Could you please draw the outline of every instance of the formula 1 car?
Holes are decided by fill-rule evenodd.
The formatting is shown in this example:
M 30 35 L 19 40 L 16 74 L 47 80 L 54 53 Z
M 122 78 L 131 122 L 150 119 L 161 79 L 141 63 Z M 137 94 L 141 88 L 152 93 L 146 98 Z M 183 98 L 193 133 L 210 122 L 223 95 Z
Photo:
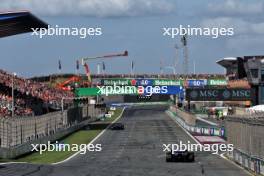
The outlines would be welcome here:
M 113 123 L 115 124 L 111 125 L 110 129 L 113 130 L 124 130 L 125 126 L 124 128 L 124 124 L 120 123 Z
M 193 162 L 195 161 L 195 157 L 194 152 L 190 152 L 186 150 L 184 151 L 177 151 L 173 153 L 171 152 L 173 151 L 166 152 L 166 162 Z

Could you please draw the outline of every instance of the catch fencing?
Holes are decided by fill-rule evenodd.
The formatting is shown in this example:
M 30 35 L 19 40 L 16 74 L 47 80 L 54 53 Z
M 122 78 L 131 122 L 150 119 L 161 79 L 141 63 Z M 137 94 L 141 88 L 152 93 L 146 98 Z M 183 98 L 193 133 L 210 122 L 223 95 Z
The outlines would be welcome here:
M 227 132 L 227 142 L 234 145 L 235 149 L 233 152 L 228 153 L 228 157 L 245 168 L 255 173 L 264 175 L 264 118 L 264 114 L 262 113 L 256 114 L 248 114 L 232 116 L 227 117 L 225 124 Z

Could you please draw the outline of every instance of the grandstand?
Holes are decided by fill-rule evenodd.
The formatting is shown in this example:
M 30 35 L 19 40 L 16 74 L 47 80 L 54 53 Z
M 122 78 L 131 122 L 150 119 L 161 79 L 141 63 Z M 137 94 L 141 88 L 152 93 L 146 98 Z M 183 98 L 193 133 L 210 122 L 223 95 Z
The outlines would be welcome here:
M 69 92 L 62 92 L 53 88 L 51 88 L 45 84 L 15 76 L 14 75 L 3 70 L 0 70 L 0 116 L 7 117 L 11 115 L 11 111 L 14 110 L 14 115 L 19 116 L 25 116 L 38 115 L 58 109 L 61 105 L 60 103 L 63 96 L 70 97 L 74 95 Z M 32 32 L 32 28 L 37 29 L 43 28 L 47 28 L 49 26 L 47 24 L 29 12 L 27 11 L 18 11 L 14 12 L 10 12 L 0 13 L 0 37 L 6 37 L 19 34 L 28 32 Z M 68 104 L 67 100 L 65 103 Z
M 142 78 L 146 79 L 148 78 L 153 79 L 157 78 L 162 79 L 184 79 L 182 80 L 189 79 L 224 79 L 227 77 L 223 74 L 191 74 L 187 75 L 179 74 L 173 75 L 175 74 L 161 74 L 163 75 L 155 74 L 137 74 L 133 75 L 129 74 L 95 74 L 91 75 L 91 77 L 96 80 L 97 79 L 105 78 L 103 79 L 112 78 Z M 66 74 L 50 74 L 52 75 L 33 77 L 29 79 L 32 80 L 40 82 L 47 82 L 54 81 L 60 79 L 66 79 L 71 77 L 75 75 L 73 74 L 70 73 Z M 86 75 L 82 74 L 79 75 L 84 79 L 86 79 Z
M 226 68 L 226 75 L 230 82 L 231 81 L 235 81 L 233 82 L 235 83 L 230 86 L 239 85 L 245 87 L 251 87 L 252 90 L 256 92 L 256 94 L 255 99 L 253 104 L 263 104 L 264 102 L 264 85 L 263 87 L 264 79 L 264 56 L 243 56 L 245 57 L 240 57 L 224 58 L 218 61 L 217 63 L 225 68 Z
M 2 116 L 9 116 L 12 108 L 11 105 L 12 97 L 11 99 L 12 85 L 13 80 L 14 82 L 15 95 L 14 93 L 15 101 L 15 114 L 19 116 L 23 115 L 27 115 L 34 114 L 39 115 L 48 112 L 60 109 L 61 105 L 61 101 L 62 97 L 69 97 L 69 98 L 74 96 L 72 92 L 63 91 L 53 88 L 46 84 L 30 80 L 15 76 L 14 75 L 0 69 L 0 85 L 1 105 L 1 109 L 0 111 Z M 65 100 L 64 105 L 70 104 L 70 100 Z

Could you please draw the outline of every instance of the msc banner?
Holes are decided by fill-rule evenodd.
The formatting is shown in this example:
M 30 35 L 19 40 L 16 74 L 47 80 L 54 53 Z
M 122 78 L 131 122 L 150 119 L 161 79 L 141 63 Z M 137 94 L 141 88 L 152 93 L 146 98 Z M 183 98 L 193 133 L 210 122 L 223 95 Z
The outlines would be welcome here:
M 255 92 L 251 89 L 186 89 L 186 100 L 193 101 L 242 101 L 251 100 L 254 98 Z

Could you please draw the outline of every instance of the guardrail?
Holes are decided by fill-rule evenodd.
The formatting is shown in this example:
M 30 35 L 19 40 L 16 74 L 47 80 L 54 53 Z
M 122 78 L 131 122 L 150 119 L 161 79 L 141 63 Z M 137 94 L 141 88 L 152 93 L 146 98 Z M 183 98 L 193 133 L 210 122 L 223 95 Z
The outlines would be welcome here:
M 228 158 L 232 160 L 236 163 L 241 166 L 247 170 L 248 170 L 256 174 L 263 175 L 264 175 L 264 160 L 259 158 L 253 157 L 255 156 L 250 156 L 244 153 L 243 152 L 236 149 L 235 148 L 232 152 L 228 152 L 227 155 Z
M 207 127 L 192 125 L 187 124 L 184 120 L 179 117 L 177 117 L 177 113 L 169 110 L 168 112 L 170 112 L 175 120 L 185 129 L 190 132 L 193 133 L 201 135 L 216 136 L 223 137 L 221 138 L 226 138 L 226 131 L 224 127 Z

